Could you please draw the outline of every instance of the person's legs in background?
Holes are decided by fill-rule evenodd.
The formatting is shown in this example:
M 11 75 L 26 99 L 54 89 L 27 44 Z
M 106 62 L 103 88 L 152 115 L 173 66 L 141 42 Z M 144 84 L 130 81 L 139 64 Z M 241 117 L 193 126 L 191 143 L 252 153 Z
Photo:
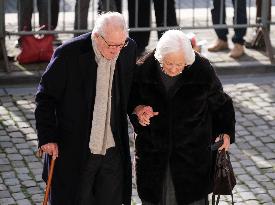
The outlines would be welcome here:
M 163 15 L 165 14 L 164 9 L 165 5 L 164 4 L 165 0 L 154 0 L 154 4 L 156 20 L 156 23 L 158 27 L 169 26 L 176 26 L 178 25 L 177 22 L 175 6 L 175 1 L 173 0 L 167 0 L 167 7 L 166 16 Z M 164 30 L 158 32 L 158 38 L 160 38 L 165 31 Z M 165 26 L 165 22 L 166 20 L 166 24 Z
M 18 25 L 18 30 L 21 31 L 30 31 L 32 28 L 31 22 L 33 9 L 33 0 L 19 0 L 21 1 L 17 1 L 18 11 L 19 12 L 18 17 L 19 17 L 18 20 L 19 24 Z
M 42 27 L 43 30 L 49 30 L 47 29 L 54 30 L 55 30 L 57 26 L 58 22 L 59 10 L 59 4 L 60 0 L 37 0 L 37 6 L 39 14 L 39 26 Z M 62 43 L 60 39 L 58 39 L 57 33 L 56 35 L 55 33 L 54 38 L 55 36 L 53 44 L 56 45 L 61 45 Z M 50 23 L 49 20 L 49 12 L 50 12 Z M 49 5 L 50 7 L 50 11 L 49 10 Z
M 225 21 L 226 17 L 225 0 L 213 0 L 213 9 L 211 10 L 212 18 L 213 25 L 220 24 L 226 25 L 225 24 L 227 23 Z M 215 29 L 216 35 L 217 33 L 218 39 L 207 49 L 211 52 L 215 52 L 228 49 L 228 45 L 227 40 L 228 29 L 227 28 L 223 28 L 221 29 Z M 222 14 L 222 19 L 221 17 Z
M 128 0 L 129 23 L 129 28 L 142 27 L 150 27 L 150 20 L 151 22 L 150 15 L 150 8 L 151 8 L 150 4 L 151 0 Z M 148 44 L 150 35 L 150 31 L 143 31 L 141 32 L 131 32 L 130 31 L 129 36 L 136 41 L 137 45 L 137 55 L 139 56 L 144 52 L 146 47 Z M 137 17 L 137 26 L 136 23 L 136 15 Z M 138 7 L 137 9 L 136 7 L 136 3 Z
M 115 11 L 121 13 L 122 11 L 122 5 L 121 0 L 99 0 L 98 3 L 98 13 L 100 13 L 108 11 Z
M 75 16 L 74 25 L 74 29 L 77 30 L 87 29 L 88 20 L 87 22 L 89 8 L 90 0 L 76 0 L 75 9 Z M 78 36 L 80 34 L 75 34 L 75 36 Z
M 230 53 L 230 56 L 234 58 L 238 58 L 244 54 L 244 41 L 245 43 L 244 37 L 246 33 L 247 28 L 234 28 L 234 34 L 232 38 L 232 42 L 234 43 L 234 46 Z M 240 1 L 236 0 L 232 0 L 232 2 L 236 16 L 234 16 L 233 20 L 234 24 L 247 24 L 246 5 L 246 0 L 242 0 Z

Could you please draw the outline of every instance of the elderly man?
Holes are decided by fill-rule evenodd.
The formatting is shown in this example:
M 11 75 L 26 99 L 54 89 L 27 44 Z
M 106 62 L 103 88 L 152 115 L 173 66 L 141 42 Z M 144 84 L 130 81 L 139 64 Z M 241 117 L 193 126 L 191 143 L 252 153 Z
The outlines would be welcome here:
M 127 102 L 132 80 L 132 73 L 135 63 L 136 46 L 133 40 L 128 38 L 127 28 L 123 16 L 116 12 L 109 12 L 98 17 L 92 32 L 79 36 L 57 48 L 40 82 L 36 98 L 37 106 L 35 113 L 39 142 L 39 146 L 47 155 L 44 168 L 43 179 L 47 179 L 48 162 L 50 157 L 57 158 L 53 178 L 51 193 L 51 205 L 82 205 L 86 204 L 109 205 L 130 204 L 131 194 L 131 164 L 129 150 L 127 123 Z

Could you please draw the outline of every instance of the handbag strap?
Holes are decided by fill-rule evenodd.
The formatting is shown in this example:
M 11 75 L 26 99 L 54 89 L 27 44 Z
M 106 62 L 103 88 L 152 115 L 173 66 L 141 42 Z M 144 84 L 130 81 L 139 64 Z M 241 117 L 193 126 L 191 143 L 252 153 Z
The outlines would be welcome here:
M 219 197 L 217 197 L 217 201 L 216 201 L 215 196 L 215 194 L 212 194 L 212 205 L 213 205 L 218 205 L 218 203 L 219 205 L 220 195 L 216 195 Z M 231 194 L 232 204 L 233 205 L 234 205 L 233 194 Z M 217 203 L 216 204 L 214 203 L 216 202 Z

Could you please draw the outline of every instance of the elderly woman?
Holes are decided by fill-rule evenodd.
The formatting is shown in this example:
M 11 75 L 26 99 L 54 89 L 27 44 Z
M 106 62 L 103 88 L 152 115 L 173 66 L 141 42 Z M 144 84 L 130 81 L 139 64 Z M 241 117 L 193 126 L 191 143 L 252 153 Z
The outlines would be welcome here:
M 213 68 L 207 59 L 193 51 L 189 40 L 182 31 L 170 30 L 165 33 L 159 41 L 155 50 L 139 62 L 136 71 L 130 102 L 131 121 L 137 134 L 135 143 L 136 149 L 136 165 L 137 189 L 143 205 L 203 205 L 208 204 L 207 194 L 211 192 L 212 186 L 212 169 L 213 153 L 209 147 L 215 140 L 214 136 L 223 135 L 223 144 L 219 149 L 229 149 L 230 143 L 234 142 L 235 122 L 235 116 L 231 98 L 223 92 L 222 86 Z

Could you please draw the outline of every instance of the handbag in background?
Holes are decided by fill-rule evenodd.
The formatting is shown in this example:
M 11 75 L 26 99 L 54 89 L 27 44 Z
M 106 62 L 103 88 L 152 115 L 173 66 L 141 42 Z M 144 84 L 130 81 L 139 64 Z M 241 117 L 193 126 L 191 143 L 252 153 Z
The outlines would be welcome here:
M 236 184 L 236 179 L 234 174 L 232 165 L 231 165 L 229 153 L 224 150 L 226 149 L 222 149 L 221 151 L 217 153 L 214 175 L 213 193 L 212 198 L 212 205 L 215 205 L 215 195 L 218 195 L 216 203 L 216 205 L 218 205 L 220 197 L 220 195 L 231 195 L 232 201 L 232 205 L 234 204 L 232 191 L 234 187 Z
M 53 44 L 54 36 L 52 35 L 44 35 L 37 37 L 33 35 L 27 35 L 20 37 L 19 42 L 21 50 L 20 54 L 17 57 L 17 59 L 20 64 L 24 64 L 41 62 L 45 62 L 50 61 L 51 57 L 53 53 Z

